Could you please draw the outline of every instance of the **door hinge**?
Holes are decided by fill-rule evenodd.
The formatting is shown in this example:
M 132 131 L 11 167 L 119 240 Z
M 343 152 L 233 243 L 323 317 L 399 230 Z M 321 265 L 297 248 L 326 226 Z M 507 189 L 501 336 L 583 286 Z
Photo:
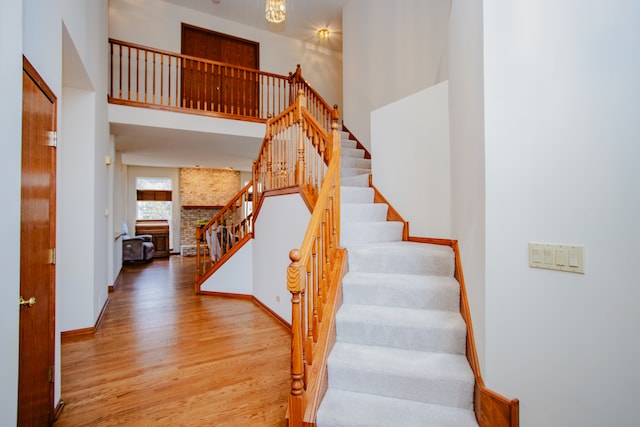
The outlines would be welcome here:
M 48 135 L 47 145 L 51 147 L 57 147 L 57 132 L 55 131 L 50 131 L 49 130 Z
M 55 368 L 54 366 L 50 366 L 49 369 L 49 381 L 50 383 L 54 383 L 55 381 Z
M 56 248 L 52 248 L 50 249 L 49 250 L 49 264 L 56 264 Z

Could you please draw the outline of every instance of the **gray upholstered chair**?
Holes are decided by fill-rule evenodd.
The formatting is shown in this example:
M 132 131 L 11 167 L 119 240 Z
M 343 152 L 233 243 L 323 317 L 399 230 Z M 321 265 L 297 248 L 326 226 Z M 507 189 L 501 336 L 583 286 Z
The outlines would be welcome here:
M 123 262 L 130 262 L 149 261 L 153 259 L 155 249 L 151 235 L 144 235 L 130 236 L 128 233 L 128 228 L 125 222 L 123 223 L 122 232 L 122 241 L 123 249 L 122 258 Z

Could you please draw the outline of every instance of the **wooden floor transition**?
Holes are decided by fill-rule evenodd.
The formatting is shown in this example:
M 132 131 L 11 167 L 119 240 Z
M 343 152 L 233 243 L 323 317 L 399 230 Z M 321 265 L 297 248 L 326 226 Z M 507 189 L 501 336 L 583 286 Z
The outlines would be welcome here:
M 125 266 L 120 275 L 118 285 L 109 295 L 110 302 L 98 331 L 92 336 L 65 336 L 62 343 L 62 398 L 66 405 L 54 427 L 89 426 L 285 426 L 285 413 L 290 384 L 290 332 L 250 300 L 195 295 L 193 290 L 195 265 L 194 258 L 173 256 L 168 259 L 155 259 L 149 264 Z

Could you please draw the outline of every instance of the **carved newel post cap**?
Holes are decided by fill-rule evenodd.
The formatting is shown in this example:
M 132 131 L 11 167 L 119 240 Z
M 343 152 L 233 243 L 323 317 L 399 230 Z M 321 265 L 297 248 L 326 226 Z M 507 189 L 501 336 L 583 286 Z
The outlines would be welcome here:
M 301 254 L 299 249 L 292 249 L 289 253 L 290 260 L 295 263 L 300 261 L 301 257 Z

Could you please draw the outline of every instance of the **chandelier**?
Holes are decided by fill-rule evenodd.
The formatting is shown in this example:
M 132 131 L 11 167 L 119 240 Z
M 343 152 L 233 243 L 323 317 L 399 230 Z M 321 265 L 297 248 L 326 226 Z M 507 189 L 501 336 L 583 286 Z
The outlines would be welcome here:
M 286 7 L 285 0 L 266 0 L 265 15 L 267 21 L 276 24 L 284 22 L 286 17 Z

